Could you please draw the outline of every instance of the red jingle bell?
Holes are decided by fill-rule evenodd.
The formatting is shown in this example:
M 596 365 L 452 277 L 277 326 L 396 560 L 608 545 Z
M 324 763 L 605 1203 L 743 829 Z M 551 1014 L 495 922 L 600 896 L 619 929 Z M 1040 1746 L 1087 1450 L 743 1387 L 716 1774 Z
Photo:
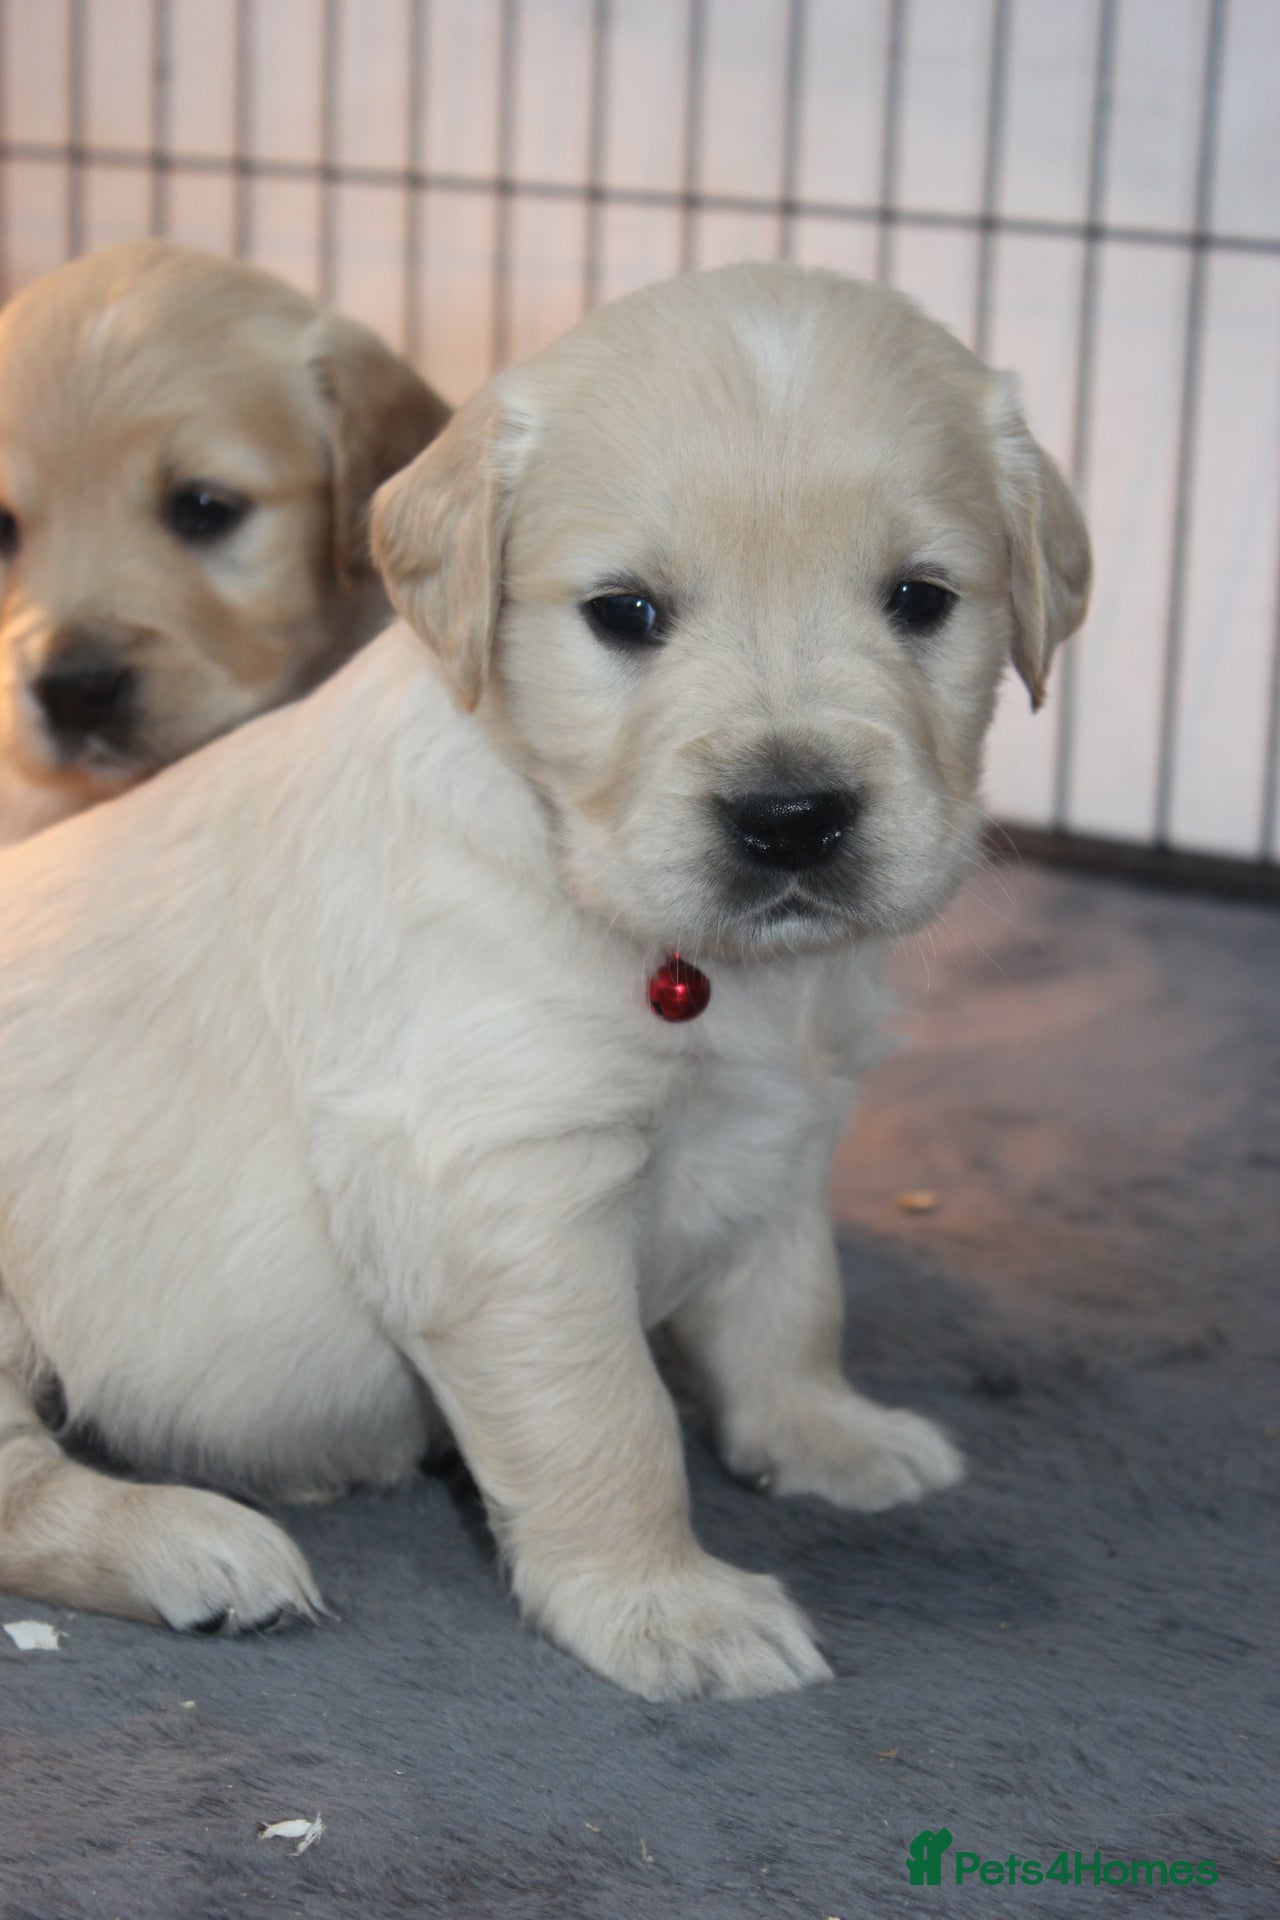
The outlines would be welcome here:
M 670 1022 L 683 1022 L 697 1017 L 707 1008 L 711 993 L 711 983 L 703 972 L 675 952 L 651 977 L 648 988 L 649 1004 L 656 1015 Z

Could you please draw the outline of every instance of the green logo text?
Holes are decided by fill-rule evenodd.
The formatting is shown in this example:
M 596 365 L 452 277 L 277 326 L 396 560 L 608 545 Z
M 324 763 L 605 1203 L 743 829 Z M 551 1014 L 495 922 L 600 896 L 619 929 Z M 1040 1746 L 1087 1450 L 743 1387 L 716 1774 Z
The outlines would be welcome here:
M 956 1850 L 946 1864 L 948 1882 L 954 1872 L 954 1884 L 1035 1885 L 1055 1881 L 1063 1885 L 1208 1886 L 1218 1882 L 1218 1868 L 1213 1860 L 1105 1859 L 1097 1848 L 1090 1857 L 1079 1851 L 1059 1851 L 1046 1866 L 1039 1859 L 1024 1859 L 1013 1853 L 1004 1858 L 986 1858 L 974 1851 Z M 909 1881 L 912 1886 L 939 1886 L 944 1879 L 944 1857 L 953 1846 L 953 1834 L 944 1827 L 935 1830 L 923 1829 L 909 1843 L 907 1863 Z

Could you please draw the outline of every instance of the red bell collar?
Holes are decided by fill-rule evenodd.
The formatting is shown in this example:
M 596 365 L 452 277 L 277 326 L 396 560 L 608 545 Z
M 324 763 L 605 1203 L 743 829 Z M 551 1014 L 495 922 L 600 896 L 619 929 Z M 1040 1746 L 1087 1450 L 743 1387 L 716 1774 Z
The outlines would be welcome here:
M 682 1022 L 694 1019 L 706 1009 L 711 995 L 711 982 L 700 969 L 683 959 L 678 952 L 673 952 L 668 960 L 655 971 L 648 983 L 649 1004 L 656 1015 L 669 1022 Z

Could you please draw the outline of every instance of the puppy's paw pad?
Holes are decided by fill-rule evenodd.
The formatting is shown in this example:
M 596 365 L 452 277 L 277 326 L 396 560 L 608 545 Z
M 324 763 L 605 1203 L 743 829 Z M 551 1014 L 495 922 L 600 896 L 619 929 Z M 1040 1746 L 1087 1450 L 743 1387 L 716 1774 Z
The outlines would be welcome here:
M 258 1617 L 244 1616 L 236 1606 L 219 1607 L 199 1619 L 166 1618 L 166 1623 L 174 1629 L 205 1637 L 223 1637 L 249 1633 L 264 1634 L 274 1633 L 290 1625 L 314 1623 L 321 1608 L 293 1601 L 270 1606 Z
M 190 1622 L 186 1630 L 198 1636 L 211 1637 L 221 1634 L 229 1624 L 230 1613 L 228 1608 L 217 1608 L 204 1617 Z
M 815 1645 L 809 1623 L 774 1578 L 744 1573 L 705 1557 L 689 1571 L 634 1585 L 592 1580 L 555 1596 L 543 1622 L 560 1643 L 616 1684 L 654 1701 L 694 1697 L 745 1698 L 795 1690 L 833 1676 Z

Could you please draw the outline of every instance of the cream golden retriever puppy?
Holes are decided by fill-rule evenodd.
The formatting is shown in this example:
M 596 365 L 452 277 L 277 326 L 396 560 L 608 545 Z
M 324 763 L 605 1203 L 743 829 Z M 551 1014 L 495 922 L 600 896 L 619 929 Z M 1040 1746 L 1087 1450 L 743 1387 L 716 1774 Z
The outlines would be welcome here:
M 373 489 L 420 450 L 448 418 L 444 404 L 370 332 L 260 271 L 174 246 L 147 242 L 116 247 L 70 264 L 29 286 L 0 312 L 0 844 L 122 789 L 236 724 L 311 687 L 384 624 L 389 611 L 367 553 L 366 512 Z
M 554 348 L 495 380 L 375 503 L 374 545 L 404 619 L 307 700 L 255 722 L 129 796 L 8 853 L 0 878 L 0 1587 L 188 1628 L 251 1627 L 319 1605 L 310 1571 L 273 1521 L 212 1491 L 110 1478 L 69 1456 L 36 1411 L 59 1382 L 68 1435 L 85 1424 L 134 1465 L 282 1500 L 405 1475 L 447 1426 L 476 1476 L 526 1615 L 601 1674 L 652 1698 L 790 1689 L 828 1672 L 805 1620 L 776 1581 L 712 1559 L 694 1539 L 677 1419 L 645 1334 L 664 1323 L 696 1372 L 731 1470 L 870 1511 L 955 1482 L 959 1456 L 933 1424 L 864 1399 L 840 1374 L 841 1295 L 826 1204 L 828 1161 L 875 1040 L 885 946 L 935 913 L 971 861 L 983 733 L 1009 656 L 1039 700 L 1052 649 L 1082 618 L 1090 570 L 1085 529 L 1061 477 L 1027 434 L 1009 386 L 901 296 L 824 273 L 742 266 L 657 286 L 598 312 Z

